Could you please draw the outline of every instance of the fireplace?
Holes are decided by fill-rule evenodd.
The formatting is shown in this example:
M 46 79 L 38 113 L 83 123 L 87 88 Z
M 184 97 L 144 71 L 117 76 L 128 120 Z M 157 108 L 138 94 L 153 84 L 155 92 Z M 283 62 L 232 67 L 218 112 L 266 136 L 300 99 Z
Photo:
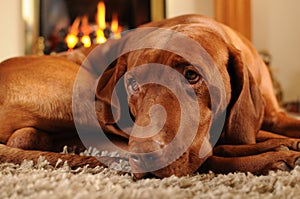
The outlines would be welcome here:
M 31 1 L 33 11 L 26 13 L 32 13 L 33 17 L 29 20 L 25 18 L 26 28 L 26 54 L 51 54 L 74 49 L 83 46 L 88 47 L 94 43 L 103 44 L 108 38 L 119 39 L 122 35 L 122 31 L 134 28 L 142 24 L 155 20 L 159 20 L 165 17 L 165 0 L 40 0 L 38 1 Z M 29 1 L 24 0 L 23 5 Z M 28 9 L 28 5 L 25 7 Z

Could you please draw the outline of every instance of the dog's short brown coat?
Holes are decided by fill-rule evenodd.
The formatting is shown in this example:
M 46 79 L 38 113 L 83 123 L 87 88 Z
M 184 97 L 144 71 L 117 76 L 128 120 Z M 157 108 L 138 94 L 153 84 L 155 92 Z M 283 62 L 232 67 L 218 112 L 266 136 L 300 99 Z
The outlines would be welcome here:
M 212 146 L 208 141 L 210 124 L 213 119 L 213 114 L 210 109 L 211 102 L 208 85 L 200 81 L 193 82 L 191 87 L 195 90 L 201 114 L 189 115 L 190 121 L 194 118 L 200 117 L 199 127 L 195 138 L 185 153 L 169 165 L 150 173 L 160 177 L 169 176 L 173 174 L 180 176 L 190 174 L 199 169 L 221 172 L 240 171 L 258 173 L 263 173 L 273 169 L 289 169 L 294 167 L 300 157 L 299 148 L 300 121 L 289 116 L 281 110 L 275 98 L 269 73 L 264 63 L 248 40 L 228 27 L 206 17 L 195 15 L 187 15 L 143 25 L 143 27 L 158 27 L 179 32 L 199 43 L 211 57 L 220 72 L 222 81 L 227 97 L 221 100 L 226 104 L 226 119 L 222 134 L 216 146 Z M 31 159 L 35 160 L 41 155 L 45 156 L 53 165 L 58 158 L 69 161 L 70 166 L 81 166 L 88 163 L 92 166 L 103 164 L 93 157 L 82 157 L 75 155 L 64 155 L 56 153 L 43 151 L 59 151 L 65 145 L 75 145 L 82 146 L 76 133 L 72 113 L 72 95 L 74 82 L 80 65 L 93 48 L 77 50 L 70 53 L 64 53 L 57 56 L 28 56 L 10 59 L 1 63 L 0 70 L 0 143 L 0 160 L 19 163 L 24 159 Z M 156 49 L 140 49 L 122 54 L 104 73 L 99 82 L 96 95 L 97 115 L 100 123 L 104 130 L 108 133 L 120 136 L 128 141 L 128 150 L 132 152 L 151 152 L 165 147 L 175 136 L 181 119 L 178 115 L 180 111 L 178 103 L 172 94 L 167 89 L 158 86 L 144 85 L 138 88 L 133 94 L 128 90 L 130 86 L 129 79 L 133 76 L 142 76 L 149 73 L 147 71 L 131 72 L 133 68 L 144 64 L 156 62 L 173 67 L 182 60 L 169 52 Z M 149 111 L 153 105 L 160 104 L 164 106 L 167 113 L 167 120 L 160 132 L 153 136 L 146 139 L 140 139 L 135 136 L 130 136 L 114 126 L 115 120 L 112 116 L 110 100 L 115 84 L 125 74 L 124 86 L 128 95 L 130 112 L 137 125 L 145 126 L 150 122 Z M 121 51 L 135 41 L 134 32 L 127 35 L 120 41 L 111 41 L 99 47 L 96 55 L 102 59 L 106 59 L 110 51 Z M 166 42 L 154 31 L 142 38 L 145 42 Z M 143 166 L 143 158 L 131 157 L 130 162 L 134 172 Z M 154 164 L 164 161 L 167 157 L 161 155 L 152 159 Z M 186 64 L 178 70 L 183 75 L 191 63 Z M 201 148 L 207 151 L 206 155 L 200 158 L 199 153 Z M 185 122 L 185 131 L 189 131 L 192 123 Z M 114 160 L 108 158 L 102 158 L 101 162 L 108 163 Z M 177 143 L 179 147 L 186 140 L 183 136 Z M 136 173 L 136 177 L 142 177 L 146 174 Z M 161 79 L 167 74 L 163 70 Z M 93 62 L 93 71 L 97 65 Z

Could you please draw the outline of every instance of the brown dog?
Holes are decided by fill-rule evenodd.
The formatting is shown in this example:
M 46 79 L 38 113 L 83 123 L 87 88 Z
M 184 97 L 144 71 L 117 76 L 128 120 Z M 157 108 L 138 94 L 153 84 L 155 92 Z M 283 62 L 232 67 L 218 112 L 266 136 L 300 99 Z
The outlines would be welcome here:
M 129 161 L 136 177 L 144 177 L 147 172 L 162 178 L 173 174 L 180 176 L 193 173 L 199 168 L 218 172 L 247 171 L 259 174 L 274 169 L 288 170 L 299 163 L 299 151 L 300 121 L 289 116 L 281 110 L 275 98 L 269 73 L 265 65 L 249 42 L 233 30 L 211 19 L 195 15 L 188 15 L 144 25 L 141 29 L 129 33 L 119 41 L 111 41 L 97 48 L 80 50 L 58 56 L 26 57 L 15 58 L 2 62 L 0 68 L 0 143 L 0 160 L 19 163 L 24 159 L 36 159 L 42 154 L 54 165 L 58 158 L 68 161 L 71 166 L 81 166 L 85 164 L 92 166 L 112 163 L 113 159 L 103 157 L 100 161 L 92 157 L 84 157 L 40 151 L 60 151 L 63 145 L 75 145 L 82 147 L 74 122 L 84 126 L 94 126 L 93 122 L 89 123 L 88 113 L 84 112 L 85 101 L 80 101 L 76 93 L 94 85 L 85 82 L 97 81 L 98 85 L 95 90 L 95 110 L 98 122 L 107 135 L 116 135 L 123 138 L 130 153 Z M 76 78 L 81 62 L 84 78 Z M 112 139 L 119 146 L 127 150 L 121 139 Z M 129 107 L 129 117 L 135 122 L 122 119 Z M 72 113 L 72 104 L 83 112 Z M 124 106 L 124 100 L 121 95 L 128 97 L 128 107 Z M 104 148 L 106 143 L 100 141 L 94 145 Z M 120 92 L 113 90 L 120 84 Z M 89 53 L 88 60 L 83 61 Z M 102 72 L 99 68 L 107 69 Z

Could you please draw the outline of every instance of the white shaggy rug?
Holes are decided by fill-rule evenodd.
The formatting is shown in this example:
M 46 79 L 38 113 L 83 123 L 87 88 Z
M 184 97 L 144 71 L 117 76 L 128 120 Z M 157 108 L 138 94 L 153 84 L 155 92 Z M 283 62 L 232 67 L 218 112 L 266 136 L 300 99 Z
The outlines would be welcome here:
M 70 169 L 67 164 L 60 168 L 51 167 L 42 157 L 35 166 L 32 161 L 25 161 L 20 165 L 5 163 L 0 163 L 0 198 L 48 198 L 46 199 L 57 198 L 65 199 L 70 198 L 74 199 L 89 198 L 138 198 L 206 198 L 281 198 L 298 198 L 300 195 L 300 167 L 296 167 L 292 172 L 271 172 L 266 176 L 255 176 L 251 174 L 236 173 L 225 175 L 218 175 L 213 173 L 203 174 L 197 174 L 180 178 L 173 176 L 162 179 L 146 179 L 134 181 L 130 174 L 123 175 L 112 169 L 99 167 L 91 169 L 86 167 L 73 170 Z M 128 164 L 124 163 L 115 166 L 124 168 Z

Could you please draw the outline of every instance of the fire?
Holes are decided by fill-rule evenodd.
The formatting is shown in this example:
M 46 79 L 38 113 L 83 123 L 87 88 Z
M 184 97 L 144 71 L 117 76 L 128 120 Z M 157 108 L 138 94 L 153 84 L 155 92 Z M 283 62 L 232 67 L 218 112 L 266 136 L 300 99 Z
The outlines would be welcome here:
M 90 47 L 91 45 L 91 40 L 89 36 L 89 35 L 91 31 L 91 29 L 88 22 L 88 16 L 84 16 L 82 19 L 81 24 L 82 22 L 81 28 L 84 35 L 83 36 L 81 39 L 82 44 L 83 42 L 84 47 Z
M 70 28 L 69 33 L 65 39 L 66 42 L 69 49 L 70 50 L 74 49 L 78 44 L 79 41 L 84 47 L 89 47 L 94 43 L 101 44 L 106 42 L 107 38 L 105 34 L 105 31 L 110 29 L 111 32 L 114 39 L 119 39 L 121 36 L 122 27 L 119 24 L 118 18 L 117 14 L 113 14 L 112 19 L 110 26 L 107 26 L 105 15 L 106 15 L 106 10 L 104 2 L 100 1 L 97 6 L 97 10 L 96 19 L 97 24 L 92 26 L 89 22 L 88 20 L 88 16 L 78 17 L 77 17 L 73 23 Z M 95 30 L 94 26 L 95 27 L 96 25 L 97 29 Z M 95 34 L 95 37 L 90 36 Z
M 112 19 L 111 26 L 111 30 L 114 34 L 114 38 L 116 39 L 120 39 L 121 37 L 121 33 L 122 29 L 119 25 L 118 18 L 117 14 L 113 14 Z
M 66 42 L 69 49 L 73 49 L 77 44 L 78 42 L 78 38 L 77 36 L 80 23 L 81 20 L 80 17 L 77 17 L 74 21 L 70 29 L 70 31 L 66 38 Z
M 66 42 L 69 49 L 73 49 L 77 44 L 78 43 L 78 39 L 77 35 L 72 34 L 68 34 L 66 38 Z
M 105 4 L 103 2 L 99 2 L 97 7 L 98 9 L 97 16 L 97 20 L 99 29 L 96 32 L 96 43 L 101 44 L 106 42 L 105 34 L 104 33 L 104 29 L 106 28 L 105 11 Z
M 99 28 L 103 30 L 106 28 L 106 23 L 105 16 L 106 12 L 105 10 L 105 6 L 104 2 L 99 2 L 97 8 L 98 9 L 97 12 L 97 20 Z
M 88 20 L 88 16 L 83 16 L 81 20 L 81 31 L 82 31 L 84 35 L 89 35 L 89 34 L 92 30 L 89 24 Z
M 70 33 L 77 34 L 78 33 L 79 25 L 80 27 L 81 18 L 79 17 L 77 17 L 74 21 L 70 29 Z
M 106 42 L 106 38 L 104 34 L 103 30 L 99 29 L 98 31 L 97 29 L 96 35 L 97 35 L 96 39 L 96 43 L 101 44 Z
M 84 47 L 90 47 L 91 45 L 91 40 L 89 36 L 88 35 L 84 35 L 81 39 L 82 44 L 83 42 Z

